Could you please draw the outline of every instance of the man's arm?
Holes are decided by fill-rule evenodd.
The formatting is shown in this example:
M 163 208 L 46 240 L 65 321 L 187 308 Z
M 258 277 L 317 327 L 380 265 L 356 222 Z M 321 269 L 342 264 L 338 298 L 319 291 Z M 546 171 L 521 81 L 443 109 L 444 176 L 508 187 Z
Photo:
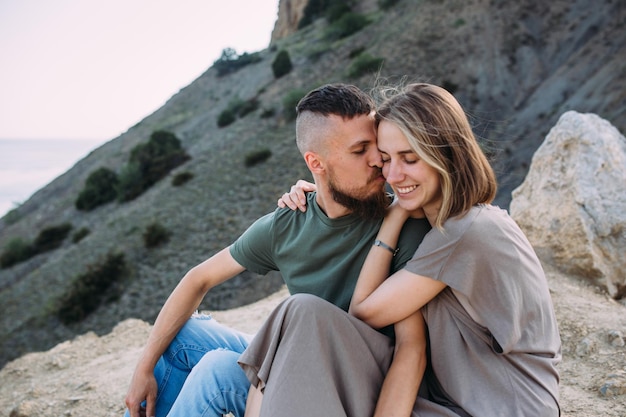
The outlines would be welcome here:
M 132 417 L 139 417 L 140 403 L 146 399 L 146 416 L 154 416 L 157 390 L 157 385 L 153 372 L 158 360 L 178 332 L 198 307 L 208 290 L 242 272 L 245 268 L 233 259 L 228 247 L 221 251 L 189 271 L 179 283 L 168 298 L 159 314 L 151 331 L 130 383 L 125 402 Z
M 426 334 L 424 320 L 420 311 L 419 311 L 394 325 L 396 340 L 394 358 L 383 383 L 375 411 L 374 417 L 407 417 L 411 415 L 418 392 L 426 367 L 427 356 L 426 351 Z

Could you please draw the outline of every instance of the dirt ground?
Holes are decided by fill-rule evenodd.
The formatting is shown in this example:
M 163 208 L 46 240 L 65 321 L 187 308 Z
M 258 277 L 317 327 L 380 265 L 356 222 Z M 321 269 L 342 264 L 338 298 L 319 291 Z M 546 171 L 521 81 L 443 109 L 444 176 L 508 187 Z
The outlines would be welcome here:
M 58 345 L 49 351 L 28 354 L 6 365 L 0 372 L 0 415 L 13 417 L 106 416 L 121 416 L 124 411 L 123 398 L 136 361 L 150 328 L 147 323 L 137 320 L 126 320 L 118 325 L 110 334 L 100 337 L 89 333 Z M 558 272 L 547 266 L 546 270 L 556 311 L 563 343 L 563 361 L 559 366 L 561 377 L 561 404 L 563 417 L 587 417 L 591 416 L 626 417 L 626 349 L 623 336 L 626 331 L 626 307 L 608 297 L 600 290 Z M 212 313 L 218 320 L 246 332 L 254 333 L 267 315 L 288 293 L 284 289 L 256 303 L 232 310 Z

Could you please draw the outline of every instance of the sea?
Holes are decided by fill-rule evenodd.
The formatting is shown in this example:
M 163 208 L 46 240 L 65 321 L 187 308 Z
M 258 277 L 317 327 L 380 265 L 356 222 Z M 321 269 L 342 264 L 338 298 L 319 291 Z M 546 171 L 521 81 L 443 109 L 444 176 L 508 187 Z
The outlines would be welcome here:
M 0 138 L 0 217 L 27 200 L 30 196 L 68 170 L 91 151 L 103 144 L 106 140 L 98 139 L 6 139 Z

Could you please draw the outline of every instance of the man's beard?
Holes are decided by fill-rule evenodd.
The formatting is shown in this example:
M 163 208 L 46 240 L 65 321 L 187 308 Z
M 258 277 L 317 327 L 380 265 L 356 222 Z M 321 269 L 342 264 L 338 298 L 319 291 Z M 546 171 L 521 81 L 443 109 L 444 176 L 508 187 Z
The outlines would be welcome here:
M 364 219 L 369 220 L 375 219 L 376 220 L 383 218 L 391 201 L 390 196 L 385 192 L 383 187 L 377 192 L 370 196 L 361 197 L 361 196 L 356 197 L 340 190 L 331 177 L 328 184 L 334 201 L 340 204 L 350 210 L 356 215 Z

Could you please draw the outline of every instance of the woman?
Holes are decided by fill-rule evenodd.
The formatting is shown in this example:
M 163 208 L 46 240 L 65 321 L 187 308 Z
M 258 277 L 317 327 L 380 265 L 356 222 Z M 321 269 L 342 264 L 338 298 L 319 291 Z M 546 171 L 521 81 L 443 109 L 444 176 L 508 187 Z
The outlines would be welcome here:
M 385 98 L 377 113 L 378 146 L 383 158 L 383 174 L 397 196 L 377 235 L 378 245 L 373 246 L 362 269 L 349 312 L 377 329 L 403 320 L 420 310 L 428 328 L 429 364 L 420 393 L 412 412 L 414 416 L 559 416 L 557 366 L 560 359 L 560 339 L 546 279 L 539 260 L 521 230 L 505 211 L 490 205 L 496 193 L 495 175 L 479 146 L 461 106 L 447 90 L 429 84 L 411 84 L 403 88 L 384 90 Z M 433 227 L 405 268 L 387 278 L 387 273 L 402 223 L 412 214 L 423 212 Z M 282 369 L 266 381 L 267 386 L 289 374 Z M 324 391 L 314 392 L 323 403 Z M 337 361 L 336 367 L 343 370 L 345 362 Z

